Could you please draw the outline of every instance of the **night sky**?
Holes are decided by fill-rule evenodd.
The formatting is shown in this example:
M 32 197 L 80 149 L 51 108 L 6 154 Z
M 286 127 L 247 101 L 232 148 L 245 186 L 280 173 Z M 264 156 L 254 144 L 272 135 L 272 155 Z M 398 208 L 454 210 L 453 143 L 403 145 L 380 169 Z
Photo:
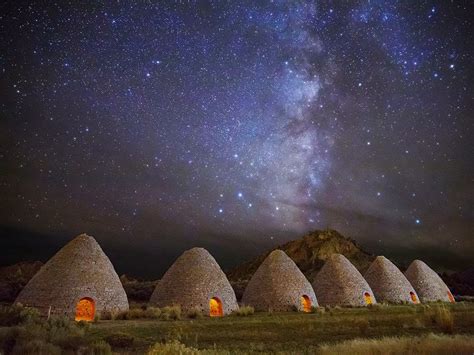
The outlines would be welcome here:
M 206 246 L 224 268 L 314 229 L 332 228 L 357 240 L 367 250 L 406 262 L 420 257 L 441 270 L 456 270 L 471 266 L 474 251 L 473 46 L 472 17 L 474 12 L 470 1 L 325 1 L 310 3 L 292 1 L 208 2 L 92 2 L 87 6 L 75 1 L 35 3 L 12 1 L 0 4 L 0 212 L 2 264 L 28 259 L 46 260 L 69 239 L 83 231 L 96 237 L 120 272 L 149 276 L 160 275 L 185 248 Z

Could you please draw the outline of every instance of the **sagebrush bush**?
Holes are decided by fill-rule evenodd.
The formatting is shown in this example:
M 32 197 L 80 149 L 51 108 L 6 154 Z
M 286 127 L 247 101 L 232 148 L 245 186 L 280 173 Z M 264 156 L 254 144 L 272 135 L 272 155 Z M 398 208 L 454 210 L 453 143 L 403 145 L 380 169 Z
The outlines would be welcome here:
M 128 348 L 132 346 L 133 346 L 135 339 L 133 336 L 123 333 L 114 333 L 105 337 L 105 341 L 111 346 L 117 348 Z
M 24 307 L 21 305 L 17 304 L 10 306 L 0 306 L 0 326 L 14 326 L 24 322 L 31 321 L 39 319 L 40 315 L 39 311 L 37 309 L 29 307 Z
M 162 307 L 161 312 L 160 319 L 165 320 L 177 320 L 181 319 L 181 310 L 180 306 L 168 306 L 163 308 Z
M 198 350 L 187 346 L 183 344 L 176 340 L 170 342 L 164 343 L 157 343 L 153 345 L 148 352 L 148 355 L 161 355 L 190 354 L 199 354 Z
M 20 313 L 22 308 L 18 306 L 2 306 L 4 305 L 0 306 L 0 326 L 11 326 L 19 324 L 21 322 L 21 318 Z
M 157 307 L 147 307 L 146 311 L 145 309 L 145 314 L 146 318 L 151 319 L 159 319 L 161 315 L 161 309 Z
M 326 312 L 326 308 L 322 307 L 318 307 L 312 306 L 311 309 L 311 313 L 325 314 L 324 313 Z
M 231 313 L 237 316 L 246 316 L 253 315 L 255 312 L 254 307 L 248 306 L 242 306 L 239 308 Z
M 92 355 L 110 355 L 112 354 L 112 350 L 110 345 L 106 342 L 104 340 L 100 340 L 93 343 L 88 347 L 87 354 Z
M 90 349 L 90 340 L 86 333 L 91 324 L 84 322 L 76 322 L 66 317 L 51 316 L 49 319 L 41 318 L 38 312 L 29 308 L 15 306 L 10 310 L 3 309 L 3 314 L 9 316 L 4 318 L 10 322 L 14 321 L 17 325 L 5 328 L 0 333 L 0 354 L 45 354 L 76 353 L 80 352 L 86 354 L 88 353 L 93 354 Z
M 203 318 L 204 315 L 201 309 L 197 307 L 195 307 L 193 308 L 186 313 L 187 317 L 193 319 L 199 319 Z
M 146 315 L 145 310 L 144 310 L 140 308 L 133 308 L 129 310 L 128 311 L 126 314 L 126 319 L 130 320 L 133 319 L 141 319 L 146 318 Z
M 11 354 L 26 355 L 52 355 L 61 354 L 61 347 L 48 343 L 43 340 L 39 339 L 32 339 L 32 340 L 19 343 L 13 348 Z
M 100 315 L 100 320 L 111 320 L 115 319 L 116 316 L 117 315 L 110 311 L 102 311 Z

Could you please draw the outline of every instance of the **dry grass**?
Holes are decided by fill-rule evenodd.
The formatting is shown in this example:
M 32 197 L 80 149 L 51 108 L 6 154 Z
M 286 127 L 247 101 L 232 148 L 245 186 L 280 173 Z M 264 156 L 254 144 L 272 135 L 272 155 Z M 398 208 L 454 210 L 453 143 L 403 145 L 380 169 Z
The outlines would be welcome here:
M 386 337 L 379 339 L 358 339 L 345 341 L 335 345 L 322 345 L 318 350 L 318 354 L 345 354 L 360 355 L 385 354 L 389 355 L 404 354 L 472 354 L 474 351 L 474 336 L 460 335 L 452 336 L 429 334 L 429 335 L 415 338 L 411 337 Z
M 434 312 L 433 319 L 440 329 L 442 331 L 445 333 L 452 334 L 454 331 L 454 318 L 451 312 L 447 307 L 443 306 L 438 306 L 434 308 Z
M 187 312 L 186 316 L 191 319 L 200 319 L 204 317 L 204 315 L 201 309 L 197 307 L 195 307 Z
M 200 351 L 196 349 L 188 347 L 178 341 L 173 341 L 168 343 L 157 343 L 148 351 L 147 355 L 162 355 L 189 354 L 200 354 Z
M 418 352 L 424 347 L 431 351 L 427 338 L 429 333 L 440 334 L 432 343 L 440 348 L 439 353 L 448 346 L 451 353 L 465 350 L 449 345 L 452 338 L 464 345 L 474 334 L 474 303 L 461 303 L 445 305 L 437 303 L 427 305 L 398 305 L 375 308 L 327 308 L 323 314 L 321 309 L 313 313 L 291 312 L 257 312 L 248 317 L 233 316 L 212 318 L 208 317 L 189 319 L 181 316 L 181 309 L 177 307 L 132 309 L 131 320 L 114 320 L 91 323 L 76 322 L 54 317 L 48 321 L 37 317 L 35 313 L 21 308 L 0 312 L 0 317 L 8 324 L 20 322 L 17 326 L 0 327 L 0 353 L 8 354 L 16 352 L 54 353 L 58 347 L 62 353 L 75 353 L 84 348 L 84 354 L 109 354 L 109 344 L 113 350 L 123 353 L 145 353 L 153 346 L 168 349 L 179 346 L 178 341 L 189 350 L 199 349 L 200 354 L 284 353 L 295 354 L 316 354 L 320 344 L 328 344 L 322 350 L 335 346 L 348 345 L 350 341 L 361 342 L 365 339 L 382 339 L 388 350 L 393 344 L 395 350 Z M 420 344 L 420 348 L 407 348 L 404 344 L 409 342 Z M 463 336 L 447 336 L 450 332 Z
M 233 315 L 240 316 L 249 316 L 254 314 L 255 312 L 254 307 L 248 306 L 241 306 L 240 308 L 232 312 Z
M 161 309 L 157 307 L 146 307 L 141 308 L 132 308 L 127 311 L 122 311 L 115 315 L 113 314 L 109 317 L 104 318 L 103 315 L 101 319 L 106 320 L 124 320 L 147 319 L 158 319 L 165 320 L 174 319 L 179 319 L 181 312 L 180 309 L 176 311 L 176 307 L 166 307 Z M 176 316 L 179 312 L 179 317 L 177 318 Z M 173 313 L 171 315 L 166 313 Z

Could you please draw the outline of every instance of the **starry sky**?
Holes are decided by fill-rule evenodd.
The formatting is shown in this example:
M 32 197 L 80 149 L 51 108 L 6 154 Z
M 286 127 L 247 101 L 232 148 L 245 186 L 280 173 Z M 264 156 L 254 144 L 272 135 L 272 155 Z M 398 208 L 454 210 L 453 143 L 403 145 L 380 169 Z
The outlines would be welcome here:
M 160 274 L 186 248 L 205 245 L 225 268 L 311 230 L 331 228 L 357 240 L 367 250 L 406 262 L 420 257 L 439 269 L 454 270 L 471 266 L 474 249 L 473 59 L 472 4 L 468 1 L 410 1 L 248 1 L 90 2 L 60 1 L 56 3 L 9 1 L 0 4 L 0 209 L 2 264 L 28 259 L 47 259 L 66 241 L 83 231 L 96 237 L 120 271 L 144 276 Z

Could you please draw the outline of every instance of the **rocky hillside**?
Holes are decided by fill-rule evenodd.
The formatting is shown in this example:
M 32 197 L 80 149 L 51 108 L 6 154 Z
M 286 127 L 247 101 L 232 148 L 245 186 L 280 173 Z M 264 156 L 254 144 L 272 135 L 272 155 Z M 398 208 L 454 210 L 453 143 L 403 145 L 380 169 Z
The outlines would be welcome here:
M 311 280 L 324 264 L 327 258 L 334 253 L 340 253 L 347 257 L 356 267 L 360 271 L 364 273 L 371 263 L 376 257 L 364 251 L 357 245 L 355 241 L 345 237 L 333 230 L 316 230 L 299 239 L 284 244 L 275 248 L 283 250 L 297 265 L 304 274 Z M 256 258 L 241 265 L 228 272 L 229 279 L 233 281 L 242 280 L 249 280 L 258 267 L 272 250 L 270 250 Z
M 311 281 L 324 264 L 327 258 L 334 253 L 340 253 L 347 257 L 355 266 L 360 271 L 364 273 L 376 257 L 364 251 L 357 245 L 355 241 L 345 237 L 333 230 L 316 230 L 299 239 L 284 244 L 275 248 L 283 250 L 297 265 L 310 281 Z M 239 297 L 248 281 L 259 266 L 272 250 L 269 251 L 231 270 L 227 274 L 229 279 L 233 285 L 237 295 Z

